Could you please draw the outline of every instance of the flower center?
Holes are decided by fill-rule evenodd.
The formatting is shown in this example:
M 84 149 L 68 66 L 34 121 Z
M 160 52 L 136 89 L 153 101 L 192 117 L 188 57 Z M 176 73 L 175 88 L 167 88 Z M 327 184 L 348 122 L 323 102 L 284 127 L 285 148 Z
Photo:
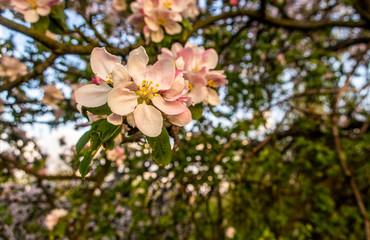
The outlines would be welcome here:
M 112 84 L 113 86 L 112 73 L 113 72 L 109 72 L 107 76 L 106 75 L 106 80 L 105 80 L 107 84 Z
M 164 26 L 165 20 L 163 18 L 159 18 L 157 19 L 158 25 Z
M 152 81 L 148 82 L 150 81 L 143 80 L 142 85 L 137 85 L 138 89 L 135 93 L 140 96 L 141 96 L 142 99 L 151 99 L 155 96 L 158 96 L 158 89 L 153 87 L 152 85 L 153 83 Z M 159 84 L 154 85 L 157 87 L 159 87 Z
M 33 9 L 37 7 L 37 5 L 35 1 L 36 0 L 28 0 L 28 2 L 31 8 Z
M 208 82 L 208 86 L 213 87 L 215 87 L 216 84 L 217 83 L 212 80 L 209 80 Z
M 193 86 L 190 82 L 188 85 L 189 89 L 189 91 L 192 90 Z
M 171 2 L 172 1 L 168 0 L 164 3 L 164 7 L 166 8 L 170 8 L 171 4 Z

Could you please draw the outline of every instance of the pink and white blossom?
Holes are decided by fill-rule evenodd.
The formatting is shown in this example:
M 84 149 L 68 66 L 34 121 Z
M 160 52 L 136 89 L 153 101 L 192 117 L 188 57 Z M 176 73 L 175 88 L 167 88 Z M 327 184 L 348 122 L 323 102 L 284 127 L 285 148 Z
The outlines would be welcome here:
M 25 21 L 32 23 L 39 21 L 40 16 L 46 16 L 50 13 L 52 4 L 53 5 L 58 4 L 59 0 L 11 0 L 11 4 L 14 6 L 14 10 L 19 12 L 23 14 L 24 16 Z
M 0 78 L 4 78 L 9 81 L 11 82 L 15 80 L 20 76 L 23 76 L 27 74 L 27 66 L 19 61 L 19 59 L 5 55 L 4 54 L 1 58 L 0 63 L 1 63 L 0 68 Z
M 131 3 L 131 9 L 134 13 L 129 17 L 128 22 L 138 28 L 143 29 L 143 33 L 147 40 L 151 39 L 154 42 L 160 42 L 163 40 L 165 32 L 170 35 L 174 35 L 180 33 L 182 29 L 180 23 L 183 19 L 188 17 L 192 18 L 198 15 L 199 11 L 195 0 L 137 0 Z
M 122 11 L 126 10 L 127 6 L 126 0 L 113 0 L 113 8 L 117 11 Z
M 129 74 L 132 78 L 135 85 L 126 86 L 120 85 L 115 86 L 113 90 L 109 93 L 108 104 L 113 113 L 123 116 L 130 115 L 134 120 L 135 126 L 146 135 L 150 137 L 156 137 L 162 132 L 163 120 L 162 112 L 167 115 L 177 115 L 182 113 L 187 110 L 187 106 L 181 101 L 176 101 L 177 99 L 168 100 L 164 98 L 164 94 L 171 89 L 176 78 L 176 73 L 174 63 L 168 59 L 160 60 L 152 66 L 147 66 L 149 59 L 143 47 L 140 47 L 130 52 L 128 60 L 127 69 Z M 177 77 L 183 77 L 178 75 Z
M 136 127 L 147 136 L 152 137 L 158 136 L 162 130 L 164 117 L 174 124 L 181 126 L 188 124 L 191 120 L 191 114 L 187 106 L 190 104 L 190 98 L 186 96 L 189 90 L 189 81 L 184 79 L 182 71 L 176 71 L 174 62 L 169 59 L 163 59 L 158 61 L 153 65 L 148 65 L 149 59 L 144 48 L 140 47 L 130 52 L 128 59 L 127 65 L 123 67 L 119 58 L 109 53 L 103 48 L 94 48 L 91 57 L 91 67 L 96 76 L 93 80 L 96 84 L 88 84 L 78 89 L 75 94 L 76 102 L 80 105 L 87 107 L 98 107 L 107 103 L 109 108 L 113 113 L 107 117 L 108 122 L 117 125 L 121 124 L 125 115 L 127 123 L 133 127 Z
M 45 220 L 45 224 L 48 229 L 48 230 L 52 231 L 58 222 L 60 218 L 61 218 L 65 217 L 68 213 L 68 211 L 64 209 L 58 208 L 60 209 L 54 209 L 47 215 Z
M 42 103 L 50 106 L 54 108 L 58 105 L 57 104 L 65 98 L 61 90 L 56 88 L 55 84 L 51 84 L 46 87 L 41 87 L 44 91 L 44 95 L 42 101 Z
M 204 104 L 219 105 L 221 101 L 216 90 L 215 89 L 225 84 L 226 82 L 226 77 L 223 70 L 212 70 L 217 67 L 218 59 L 218 55 L 214 49 L 205 50 L 202 46 L 197 46 L 188 42 L 184 47 L 178 43 L 172 44 L 171 50 L 166 48 L 162 48 L 162 54 L 158 56 L 158 59 L 171 59 L 175 64 L 177 69 L 183 71 L 184 78 L 189 81 L 190 92 L 186 96 L 191 98 L 193 104 L 197 104 L 203 102 Z
M 111 161 L 115 161 L 116 162 L 116 166 L 118 166 L 122 165 L 124 160 L 125 160 L 127 156 L 126 156 L 124 148 L 120 147 L 121 146 L 116 146 L 111 150 L 107 150 L 106 153 L 107 159 Z

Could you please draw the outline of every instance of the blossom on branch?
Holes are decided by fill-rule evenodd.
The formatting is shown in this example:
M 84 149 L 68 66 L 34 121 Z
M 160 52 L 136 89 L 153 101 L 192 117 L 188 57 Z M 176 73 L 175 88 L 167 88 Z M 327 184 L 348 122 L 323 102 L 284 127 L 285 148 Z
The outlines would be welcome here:
M 5 55 L 1 57 L 0 64 L 1 62 L 0 69 L 0 78 L 4 78 L 11 82 L 15 80 L 20 76 L 23 76 L 27 74 L 27 66 L 19 61 L 19 59 Z
M 142 28 L 144 34 L 147 39 L 150 39 L 154 42 L 161 42 L 164 37 L 164 29 L 167 34 L 172 35 L 180 33 L 182 29 L 181 25 L 179 24 L 183 19 L 183 17 L 193 18 L 199 14 L 199 11 L 196 4 L 196 1 L 190 0 L 137 0 L 130 4 L 133 13 L 128 20 L 129 23 L 139 28 Z
M 46 227 L 51 231 L 52 231 L 57 223 L 58 223 L 59 219 L 64 217 L 68 214 L 67 210 L 63 209 L 54 209 L 46 216 L 45 223 Z
M 218 59 L 218 55 L 214 49 L 205 50 L 203 46 L 197 46 L 187 41 L 185 47 L 178 43 L 173 44 L 170 50 L 166 48 L 162 48 L 162 52 L 158 57 L 158 59 L 170 59 L 176 64 L 176 69 L 182 71 L 186 80 L 189 81 L 190 93 L 186 96 L 190 97 L 193 104 L 197 104 L 203 102 L 204 104 L 219 105 L 221 101 L 216 90 L 215 89 L 225 84 L 227 80 L 223 70 L 212 70 L 217 67 Z
M 144 47 L 140 47 L 130 52 L 127 65 L 123 67 L 119 58 L 109 53 L 103 48 L 95 48 L 92 53 L 91 58 L 91 63 L 92 69 L 97 78 L 104 82 L 97 84 L 89 84 L 84 86 L 77 90 L 75 94 L 77 103 L 87 107 L 98 107 L 107 103 L 110 109 L 113 113 L 107 117 L 108 122 L 117 125 L 122 124 L 123 117 L 126 117 L 127 123 L 133 127 L 137 127 L 141 132 L 150 137 L 156 137 L 161 133 L 163 124 L 164 117 L 174 124 L 179 126 L 183 126 L 189 123 L 192 119 L 188 106 L 191 100 L 187 96 L 189 83 L 183 77 L 181 71 L 176 72 L 175 65 L 171 59 L 163 59 L 158 61 L 153 65 L 148 65 L 149 59 Z
M 25 21 L 32 23 L 38 22 L 41 15 L 42 16 L 46 16 L 50 13 L 52 4 L 53 5 L 58 4 L 59 0 L 11 0 L 11 4 L 14 6 L 14 10 L 23 14 L 24 16 Z

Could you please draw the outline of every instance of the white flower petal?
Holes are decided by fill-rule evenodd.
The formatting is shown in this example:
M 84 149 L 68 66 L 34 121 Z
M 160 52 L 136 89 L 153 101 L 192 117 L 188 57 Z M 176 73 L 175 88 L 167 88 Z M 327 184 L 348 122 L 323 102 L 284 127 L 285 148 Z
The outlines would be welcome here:
M 116 87 L 109 93 L 108 98 L 108 105 L 112 112 L 122 116 L 126 115 L 134 111 L 134 110 L 137 105 L 137 100 L 139 96 L 135 94 L 136 93 L 125 88 L 120 87 Z
M 37 11 L 38 14 L 42 16 L 46 16 L 50 13 L 51 9 L 52 8 L 48 5 L 45 5 L 37 7 L 36 11 Z
M 157 30 L 159 31 L 152 31 L 151 33 L 151 37 L 152 41 L 158 43 L 162 41 L 164 37 L 164 33 L 162 28 L 161 27 Z
M 207 94 L 208 94 L 206 98 L 204 99 L 205 104 L 210 104 L 214 106 L 221 104 L 221 101 L 217 92 L 213 89 L 207 87 Z
M 205 66 L 209 69 L 213 69 L 217 66 L 218 60 L 218 56 L 217 52 L 213 49 L 207 49 L 202 55 L 202 61 Z
M 158 24 L 158 23 L 155 18 L 149 17 L 145 17 L 144 19 L 146 24 L 150 30 L 155 31 L 159 31 L 157 30 L 161 27 Z
M 134 115 L 135 114 L 131 113 L 127 115 L 126 118 L 127 122 L 130 126 L 134 127 L 136 126 L 135 122 Z
M 38 21 L 39 20 L 39 16 L 37 12 L 35 11 L 37 10 L 31 9 L 29 10 L 27 10 L 24 14 L 25 21 L 32 23 L 34 23 Z
M 111 73 L 116 63 L 121 63 L 121 62 L 120 58 L 109 53 L 108 53 L 104 47 L 98 47 L 94 48 L 91 54 L 91 58 L 90 63 L 91 61 L 91 67 L 94 73 L 99 77 L 106 81 L 109 80 L 109 73 Z
M 83 86 L 77 90 L 76 90 L 75 94 L 76 102 L 86 107 L 97 107 L 103 105 L 107 102 L 108 97 L 108 93 L 113 89 L 110 86 L 105 83 L 99 84 L 101 85 L 90 84 Z
M 130 52 L 128 60 L 127 65 L 128 72 L 135 82 L 136 84 L 141 85 L 142 80 L 145 80 L 145 76 L 146 66 L 149 61 L 149 58 L 145 50 L 141 45 L 140 47 Z
M 116 84 L 121 84 L 127 82 L 129 82 L 131 79 L 127 71 L 127 68 L 121 64 L 116 63 L 113 68 L 112 71 L 112 79 L 115 85 Z
M 180 33 L 182 29 L 180 24 L 176 23 L 178 22 L 169 21 L 167 23 L 166 21 L 164 28 L 165 26 L 166 33 L 171 34 L 169 35 L 174 35 Z
M 187 108 L 182 102 L 178 101 L 174 101 L 172 102 L 164 100 L 160 95 L 158 95 L 152 99 L 153 104 L 160 110 L 166 114 L 171 115 L 176 115 L 181 113 L 185 111 Z
M 138 129 L 145 135 L 151 137 L 157 137 L 161 133 L 163 125 L 163 119 L 162 115 L 159 110 L 158 110 L 154 107 L 143 102 L 143 103 L 138 105 L 135 110 L 134 113 L 135 122 Z
M 175 77 L 175 66 L 173 61 L 169 59 L 166 58 L 158 61 L 151 67 L 148 70 L 146 76 L 146 80 L 150 82 L 151 80 L 153 85 L 154 86 L 159 85 L 157 88 L 160 90 L 165 90 L 169 89 L 172 85 L 174 81 Z
M 185 110 L 185 111 L 177 115 L 168 115 L 167 118 L 172 124 L 179 126 L 184 126 L 188 124 L 192 121 L 192 115 L 190 110 L 188 109 Z
M 122 123 L 122 116 L 121 116 L 117 114 L 113 113 L 111 114 L 107 117 L 107 121 L 112 124 L 115 125 L 121 125 Z

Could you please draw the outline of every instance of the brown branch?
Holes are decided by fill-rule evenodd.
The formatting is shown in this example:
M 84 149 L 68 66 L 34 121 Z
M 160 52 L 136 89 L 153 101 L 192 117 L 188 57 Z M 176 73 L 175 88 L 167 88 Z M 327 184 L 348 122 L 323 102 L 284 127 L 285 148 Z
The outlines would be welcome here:
M 208 26 L 219 20 L 240 16 L 247 16 L 251 19 L 274 26 L 279 27 L 290 29 L 306 31 L 304 30 L 315 30 L 328 28 L 333 27 L 339 27 L 362 28 L 368 28 L 367 22 L 363 21 L 334 21 L 328 20 L 316 21 L 296 20 L 275 18 L 267 15 L 263 17 L 261 17 L 260 11 L 246 10 L 241 9 L 236 11 L 226 12 L 216 16 L 212 16 L 205 19 L 195 24 L 192 30 L 190 31 L 189 36 L 193 33 L 200 29 Z
M 341 168 L 346 180 L 350 185 L 352 189 L 356 202 L 358 208 L 362 217 L 364 222 L 365 234 L 367 240 L 370 240 L 370 222 L 368 216 L 367 211 L 364 204 L 363 199 L 358 186 L 344 158 L 341 146 L 338 123 L 339 118 L 338 113 L 338 104 L 344 94 L 350 83 L 350 79 L 354 74 L 361 61 L 361 60 L 358 60 L 357 63 L 350 74 L 347 77 L 345 83 L 338 93 L 334 102 L 333 107 L 332 120 L 333 124 L 332 128 L 334 140 L 335 148 Z M 362 59 L 363 55 L 362 54 L 361 59 Z
M 254 156 L 256 153 L 260 151 L 263 147 L 267 145 L 270 141 L 276 134 L 288 115 L 291 111 L 291 109 L 289 109 L 285 114 L 283 118 L 277 126 L 276 126 L 274 131 L 270 134 L 260 143 L 257 146 L 253 147 L 252 151 L 248 152 L 243 160 L 242 165 L 240 169 L 239 174 L 237 181 L 240 182 L 241 182 L 245 172 L 248 161 L 247 160 Z
M 53 65 L 53 64 L 55 60 L 58 56 L 57 54 L 50 54 L 52 55 L 43 62 L 39 64 L 35 64 L 33 71 L 23 76 L 19 77 L 15 80 L 4 84 L 0 86 L 0 92 L 5 90 L 7 91 L 21 84 L 30 80 L 38 75 L 42 74 L 49 66 Z
M 96 43 L 92 43 L 86 46 L 78 45 L 70 45 L 61 43 L 46 36 L 42 33 L 36 30 L 31 29 L 0 16 L 0 24 L 12 30 L 22 33 L 27 36 L 28 36 L 41 43 L 51 50 L 55 53 L 61 55 L 67 54 L 90 55 L 94 47 L 100 46 Z M 115 55 L 119 55 L 123 56 L 128 54 L 131 49 L 138 47 L 144 43 L 139 42 L 124 48 L 107 47 L 107 51 Z
M 366 36 L 362 37 L 358 37 L 353 39 L 349 39 L 343 40 L 339 42 L 334 45 L 329 46 L 326 50 L 331 51 L 335 51 L 344 49 L 353 45 L 354 45 L 358 44 L 363 43 L 367 44 L 366 43 L 370 42 L 370 36 L 365 37 Z

